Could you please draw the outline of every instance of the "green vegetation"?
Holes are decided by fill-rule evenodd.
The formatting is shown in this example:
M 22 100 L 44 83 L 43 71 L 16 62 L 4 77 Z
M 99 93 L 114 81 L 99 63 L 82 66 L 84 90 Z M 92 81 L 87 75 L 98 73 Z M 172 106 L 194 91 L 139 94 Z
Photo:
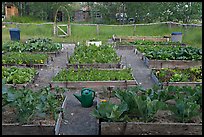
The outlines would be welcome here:
M 146 90 L 139 86 L 134 87 L 130 87 L 127 89 L 118 89 L 114 91 L 116 97 L 120 100 L 121 104 L 114 104 L 109 101 L 105 102 L 100 102 L 97 106 L 92 112 L 92 114 L 94 117 L 102 119 L 104 121 L 133 121 L 148 122 L 153 121 L 156 113 L 160 110 L 170 110 L 172 113 L 171 117 L 175 119 L 175 121 L 182 122 L 191 122 L 193 117 L 198 116 L 203 116 L 200 112 L 202 105 L 202 85 L 198 85 L 193 88 L 189 86 L 177 87 L 179 86 L 169 86 L 164 89 L 155 88 L 147 89 Z M 171 99 L 175 100 L 175 105 L 171 105 L 166 102 Z
M 73 64 L 77 64 L 90 63 L 90 64 L 95 63 L 117 63 L 121 60 L 120 59 L 117 55 L 116 50 L 110 45 L 100 45 L 102 46 L 90 45 L 91 46 L 80 45 L 75 48 L 74 53 L 70 58 L 69 61 L 69 63 Z
M 2 47 L 2 51 L 5 52 L 53 52 L 58 51 L 62 49 L 62 44 L 58 43 L 53 43 L 51 39 L 47 38 L 32 38 L 28 39 L 26 42 L 12 41 L 8 41 L 3 43 Z
M 178 45 L 182 45 L 181 44 L 180 42 L 174 42 L 168 41 L 170 42 L 159 41 L 155 41 L 141 40 L 137 40 L 133 42 L 130 42 L 131 44 L 136 45 L 176 45 L 174 46 Z
M 48 59 L 48 55 L 46 54 L 34 54 L 30 53 L 26 52 L 28 53 L 21 52 L 23 53 L 15 52 L 9 52 L 2 55 L 2 64 L 45 64 Z
M 134 26 L 109 26 L 105 25 L 103 26 L 99 26 L 99 35 L 97 35 L 96 28 L 96 26 L 87 26 L 71 25 L 71 32 L 72 32 L 71 36 L 62 38 L 60 37 L 54 37 L 53 32 L 53 26 L 52 24 L 42 25 L 35 25 L 32 24 L 28 25 L 18 25 L 19 30 L 20 28 L 21 41 L 25 41 L 30 38 L 50 38 L 55 42 L 60 42 L 75 43 L 80 42 L 80 44 L 85 44 L 85 41 L 91 39 L 95 38 L 101 40 L 103 44 L 107 44 L 107 39 L 111 38 L 113 34 L 117 36 L 133 36 L 134 28 Z M 184 43 L 188 45 L 192 45 L 193 47 L 197 47 L 202 48 L 202 28 L 192 27 L 185 28 L 183 27 L 176 27 L 168 28 L 168 26 L 164 24 L 160 25 L 138 26 L 136 28 L 135 35 L 138 36 L 158 36 L 171 35 L 172 32 L 182 32 L 183 36 L 182 44 L 183 43 Z M 5 26 L 7 27 L 6 28 L 2 28 L 2 38 L 3 42 L 7 41 L 11 41 L 10 40 L 9 28 L 13 28 L 17 27 L 13 24 L 9 24 Z
M 202 49 L 200 48 L 196 48 L 189 46 L 172 46 L 154 45 L 139 45 L 135 47 L 149 59 L 166 60 L 202 60 Z
M 2 107 L 9 107 L 13 109 L 15 111 L 13 111 L 16 115 L 15 120 L 21 124 L 27 124 L 31 123 L 36 120 L 36 117 L 39 121 L 39 117 L 42 120 L 47 119 L 56 121 L 58 117 L 59 112 L 62 111 L 61 108 L 62 103 L 64 99 L 63 93 L 62 91 L 64 90 L 59 90 L 55 89 L 55 93 L 51 92 L 50 88 L 48 87 L 42 88 L 38 91 L 35 92 L 29 89 L 21 89 L 17 90 L 12 88 L 7 89 L 3 83 L 2 98 Z
M 154 69 L 153 72 L 160 82 L 202 82 L 202 66 L 198 67 L 193 67 L 185 69 L 173 68 L 174 69 L 166 68 L 158 69 Z
M 21 16 L 23 17 L 19 16 L 21 17 L 17 16 L 11 16 L 11 18 L 9 19 L 5 19 L 4 22 L 11 22 L 26 23 L 42 23 L 46 21 L 43 21 L 35 17 L 27 16 Z
M 37 73 L 37 72 L 38 71 L 33 68 L 18 68 L 14 66 L 10 67 L 7 68 L 2 66 L 2 79 L 6 79 L 6 84 L 24 84 L 28 82 L 28 83 L 31 82 Z
M 118 70 L 103 70 L 92 68 L 88 69 L 82 68 L 75 70 L 73 69 L 75 68 L 70 68 L 67 70 L 68 69 L 63 69 L 51 80 L 56 81 L 110 81 L 127 80 L 133 80 L 132 73 L 130 72 L 132 72 L 130 68 L 126 69 Z

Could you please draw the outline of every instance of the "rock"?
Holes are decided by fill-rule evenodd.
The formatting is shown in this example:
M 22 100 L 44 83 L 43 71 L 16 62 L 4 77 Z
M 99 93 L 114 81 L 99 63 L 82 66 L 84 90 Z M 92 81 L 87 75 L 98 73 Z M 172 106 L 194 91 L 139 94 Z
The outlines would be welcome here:
M 164 102 L 170 105 L 175 105 L 176 103 L 177 102 L 173 99 L 171 99 Z

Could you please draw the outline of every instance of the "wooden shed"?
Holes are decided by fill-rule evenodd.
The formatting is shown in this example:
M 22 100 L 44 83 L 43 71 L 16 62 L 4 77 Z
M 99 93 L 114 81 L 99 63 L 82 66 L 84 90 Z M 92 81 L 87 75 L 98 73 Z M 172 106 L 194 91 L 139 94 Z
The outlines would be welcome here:
M 5 18 L 8 19 L 12 16 L 18 16 L 18 8 L 14 6 L 16 5 L 13 4 L 5 4 Z
M 82 7 L 80 10 L 76 10 L 75 12 L 74 19 L 76 22 L 89 21 L 90 19 L 90 9 L 87 5 L 86 7 Z

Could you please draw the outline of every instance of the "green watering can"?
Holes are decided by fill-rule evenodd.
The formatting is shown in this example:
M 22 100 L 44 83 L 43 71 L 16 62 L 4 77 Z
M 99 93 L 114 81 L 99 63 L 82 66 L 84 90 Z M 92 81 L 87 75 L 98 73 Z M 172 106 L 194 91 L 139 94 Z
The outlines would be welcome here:
M 81 103 L 82 107 L 91 107 L 93 105 L 93 101 L 95 96 L 95 91 L 92 90 L 88 88 L 85 88 L 81 90 L 81 96 L 79 95 L 73 94 Z

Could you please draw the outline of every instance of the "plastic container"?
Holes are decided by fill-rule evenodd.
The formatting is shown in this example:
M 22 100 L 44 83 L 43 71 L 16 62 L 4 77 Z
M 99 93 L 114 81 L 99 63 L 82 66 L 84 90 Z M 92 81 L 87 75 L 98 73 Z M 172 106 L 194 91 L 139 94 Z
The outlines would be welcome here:
M 9 29 L 10 33 L 10 36 L 11 40 L 15 41 L 15 40 L 19 41 L 20 39 L 20 30 L 17 28 L 11 28 Z
M 173 32 L 171 35 L 171 41 L 174 42 L 182 42 L 182 32 Z

